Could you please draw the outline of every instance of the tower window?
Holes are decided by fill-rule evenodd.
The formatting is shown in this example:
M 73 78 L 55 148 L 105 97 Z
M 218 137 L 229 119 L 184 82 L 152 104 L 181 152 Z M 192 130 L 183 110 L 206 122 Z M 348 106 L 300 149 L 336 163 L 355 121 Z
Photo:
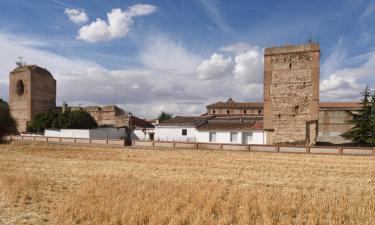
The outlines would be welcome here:
M 246 114 L 246 110 L 244 110 L 244 114 Z
M 187 129 L 182 129 L 182 136 L 186 136 L 187 134 Z
M 292 63 L 289 64 L 289 69 L 293 68 L 292 67 Z
M 215 114 L 215 110 L 211 111 L 214 113 L 212 114 Z
M 231 113 L 229 112 L 231 111 L 227 110 L 227 114 Z
M 261 114 L 261 110 L 258 110 L 258 114 Z
M 22 80 L 18 80 L 16 84 L 16 92 L 18 96 L 22 96 L 24 93 L 24 85 Z

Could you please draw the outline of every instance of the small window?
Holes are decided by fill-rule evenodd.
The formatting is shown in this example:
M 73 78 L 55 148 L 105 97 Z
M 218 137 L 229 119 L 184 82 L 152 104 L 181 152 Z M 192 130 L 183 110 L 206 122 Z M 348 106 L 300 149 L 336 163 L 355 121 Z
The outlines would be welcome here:
M 292 69 L 292 63 L 289 64 L 289 69 Z
M 261 110 L 258 110 L 258 114 L 261 114 Z
M 187 129 L 182 129 L 182 136 L 186 136 L 187 134 Z
M 246 110 L 244 110 L 244 114 L 246 114 Z
M 18 96 L 22 96 L 24 93 L 24 84 L 22 80 L 18 80 L 16 84 L 16 92 Z
M 238 139 L 238 133 L 236 132 L 231 132 L 230 135 L 230 142 L 233 143 L 237 143 Z
M 211 111 L 214 113 L 212 114 L 215 114 L 215 110 Z
M 210 132 L 209 135 L 209 142 L 216 142 L 216 132 Z
M 231 113 L 229 112 L 231 111 L 227 110 L 227 114 Z

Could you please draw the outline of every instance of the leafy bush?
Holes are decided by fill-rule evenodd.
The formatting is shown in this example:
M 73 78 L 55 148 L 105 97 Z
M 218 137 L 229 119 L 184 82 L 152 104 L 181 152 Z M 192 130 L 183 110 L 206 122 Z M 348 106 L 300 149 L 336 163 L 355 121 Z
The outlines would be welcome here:
M 41 113 L 36 116 L 28 125 L 27 130 L 29 132 L 34 132 L 43 133 L 46 128 L 63 129 L 90 129 L 97 128 L 98 125 L 88 112 L 84 111 L 75 111 L 71 112 L 67 112 L 61 113 L 53 112 Z
M 4 136 L 5 135 L 15 132 L 15 126 L 16 124 L 14 120 L 11 116 L 9 112 L 9 107 L 7 102 L 1 99 L 0 100 L 0 138 Z
M 173 118 L 173 114 L 171 113 L 167 113 L 163 111 L 163 113 L 162 111 L 158 118 L 160 124 L 162 122 Z

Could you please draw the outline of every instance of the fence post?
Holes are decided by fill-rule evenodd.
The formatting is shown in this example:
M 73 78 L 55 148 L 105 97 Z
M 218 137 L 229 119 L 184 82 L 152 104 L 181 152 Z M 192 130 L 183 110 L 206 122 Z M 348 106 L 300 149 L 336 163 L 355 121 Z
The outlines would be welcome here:
M 251 145 L 248 145 L 248 151 L 251 151 Z
M 199 145 L 197 141 L 195 145 L 195 146 L 198 151 L 199 147 L 198 145 Z M 374 149 L 374 155 L 375 153 L 375 147 Z
M 338 154 L 343 155 L 343 148 L 341 146 L 338 150 Z
M 21 135 L 21 140 L 23 141 L 24 140 L 24 136 Z
M 375 146 L 373 149 L 373 154 L 375 157 Z
M 173 141 L 173 149 L 177 148 L 176 147 L 176 142 Z
M 154 149 L 155 145 L 155 141 L 152 141 L 152 146 Z
M 34 135 L 33 140 L 35 142 L 36 137 Z
M 108 145 L 108 137 L 106 140 L 106 144 Z
M 309 154 L 310 154 L 310 146 L 308 145 L 306 145 L 306 153 Z
M 89 138 L 89 144 L 92 144 L 92 140 L 93 139 Z
M 220 144 L 220 149 L 223 150 L 223 144 Z
M 280 152 L 280 146 L 276 146 L 276 151 L 279 152 Z
M 60 144 L 62 142 L 62 138 L 60 136 L 59 140 Z

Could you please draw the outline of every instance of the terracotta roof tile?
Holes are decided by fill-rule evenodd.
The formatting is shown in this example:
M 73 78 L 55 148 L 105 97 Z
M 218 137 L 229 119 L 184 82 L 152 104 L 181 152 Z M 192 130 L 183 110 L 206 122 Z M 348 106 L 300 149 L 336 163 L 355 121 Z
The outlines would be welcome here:
M 231 101 L 233 102 L 218 102 L 205 106 L 209 109 L 215 109 L 213 108 L 220 109 L 220 108 L 227 109 L 238 109 L 245 108 L 243 109 L 250 108 L 263 108 L 263 103 L 261 102 L 237 102 Z
M 206 123 L 198 127 L 197 130 L 223 130 L 227 131 L 234 130 L 262 130 L 263 128 L 263 118 L 261 117 L 256 118 L 254 117 L 217 117 L 215 118 L 210 120 Z
M 158 126 L 198 126 L 206 122 L 210 119 L 214 117 L 210 116 L 176 116 L 176 117 L 162 122 L 157 125 Z
M 319 104 L 319 108 L 338 108 L 355 109 L 361 109 L 362 107 L 361 103 L 357 102 L 320 102 Z
M 132 124 L 137 127 L 148 128 L 154 128 L 154 126 L 149 122 L 145 120 L 144 120 L 132 115 L 131 118 Z

